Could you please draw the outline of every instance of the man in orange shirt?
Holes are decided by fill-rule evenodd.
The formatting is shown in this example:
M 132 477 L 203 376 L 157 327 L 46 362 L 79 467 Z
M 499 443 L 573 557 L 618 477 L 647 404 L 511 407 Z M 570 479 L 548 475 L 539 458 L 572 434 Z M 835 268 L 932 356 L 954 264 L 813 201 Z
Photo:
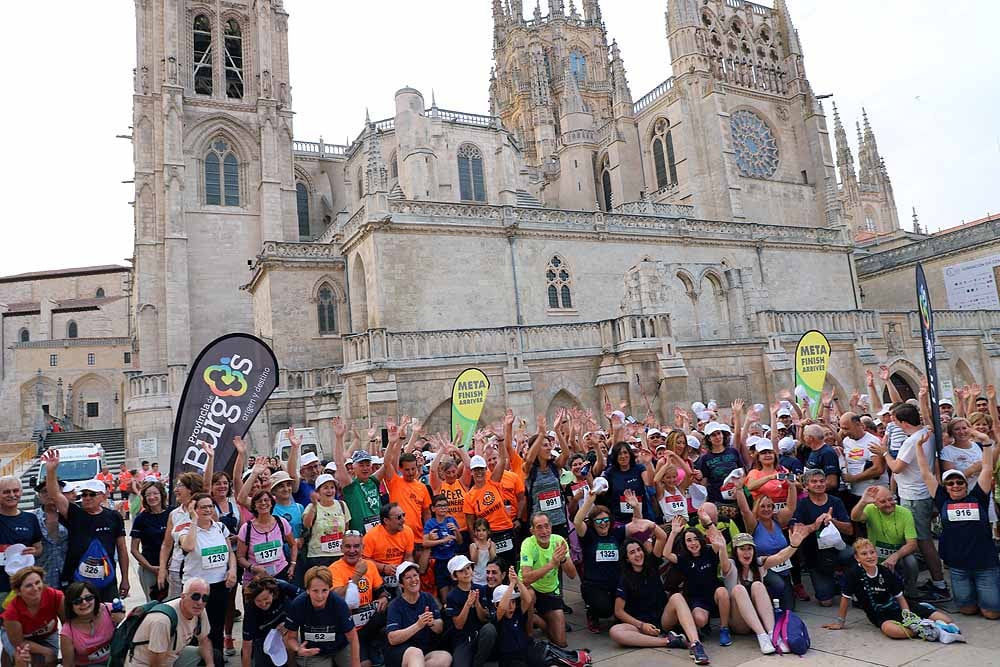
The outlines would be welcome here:
M 118 475 L 118 488 L 121 500 L 128 501 L 132 492 L 132 482 L 133 476 L 124 463 L 122 463 L 120 471 Z
M 398 503 L 405 513 L 407 526 L 411 528 L 415 536 L 415 542 L 418 548 L 423 544 L 423 525 L 430 516 L 431 499 L 426 486 L 418 478 L 418 466 L 414 454 L 404 453 L 398 459 L 401 476 L 397 474 L 391 462 L 392 457 L 387 456 L 385 462 L 386 473 L 384 478 L 388 489 L 390 502 Z
M 107 499 L 108 506 L 113 506 L 113 493 L 115 485 L 115 478 L 113 473 L 111 473 L 108 467 L 104 466 L 96 476 L 96 478 L 104 483 L 106 487 Z
M 371 660 L 371 646 L 379 640 L 385 626 L 389 595 L 383 586 L 383 579 L 375 562 L 362 558 L 363 544 L 364 538 L 359 531 L 347 530 L 344 535 L 341 547 L 343 557 L 329 566 L 333 579 L 333 592 L 345 599 L 349 581 L 353 581 L 358 589 L 359 599 L 358 606 L 351 609 L 352 619 L 358 631 L 360 646 L 360 658 L 362 663 Z
M 413 561 L 414 543 L 414 532 L 405 522 L 405 512 L 397 503 L 391 502 L 382 507 L 380 515 L 380 524 L 367 532 L 364 539 L 363 554 L 364 558 L 374 562 L 376 572 L 382 576 L 384 585 L 392 591 L 396 591 L 398 584 L 395 575 L 395 567 L 405 561 Z

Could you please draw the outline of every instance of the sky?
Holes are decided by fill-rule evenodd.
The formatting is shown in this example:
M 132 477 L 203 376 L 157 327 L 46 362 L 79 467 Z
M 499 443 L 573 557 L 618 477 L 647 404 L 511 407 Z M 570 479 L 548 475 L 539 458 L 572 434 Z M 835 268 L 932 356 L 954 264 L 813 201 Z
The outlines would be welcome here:
M 6 70 L 7 102 L 0 110 L 4 157 L 0 165 L 1 275 L 65 267 L 124 262 L 131 254 L 133 236 L 132 197 L 132 153 L 130 141 L 115 136 L 130 134 L 132 73 L 135 61 L 133 1 L 10 3 L 0 33 L 0 55 L 5 63 L 31 63 Z M 925 228 L 938 230 L 1000 211 L 1000 128 L 996 122 L 1000 101 L 1000 62 L 995 53 L 995 26 L 1000 24 L 1000 3 L 989 0 L 946 2 L 922 0 L 787 0 L 805 55 L 806 71 L 817 94 L 833 93 L 856 155 L 854 124 L 865 107 L 892 181 L 901 223 L 909 229 L 914 205 Z M 367 107 L 375 120 L 393 115 L 395 90 L 406 85 L 420 89 L 429 103 L 432 89 L 440 108 L 487 114 L 488 85 L 492 54 L 491 0 L 284 0 L 288 21 L 296 139 L 343 143 L 360 132 Z M 665 32 L 665 0 L 602 0 L 603 16 L 611 38 L 618 39 L 635 100 L 671 75 Z M 827 111 L 832 138 L 832 112 L 827 99 Z M 44 38 L 39 33 L 28 26 L 44 26 Z

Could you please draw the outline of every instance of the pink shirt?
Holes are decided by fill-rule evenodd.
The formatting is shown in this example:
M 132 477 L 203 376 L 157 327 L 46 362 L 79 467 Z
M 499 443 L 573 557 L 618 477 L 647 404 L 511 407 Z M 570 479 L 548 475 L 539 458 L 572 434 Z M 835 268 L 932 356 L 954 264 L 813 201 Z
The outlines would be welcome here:
M 115 628 L 111 613 L 111 603 L 103 603 L 98 607 L 95 621 L 93 634 L 89 634 L 86 629 L 74 627 L 69 623 L 64 624 L 59 632 L 61 636 L 72 640 L 75 656 L 75 664 L 80 666 L 93 665 L 105 665 L 110 655 L 110 644 Z

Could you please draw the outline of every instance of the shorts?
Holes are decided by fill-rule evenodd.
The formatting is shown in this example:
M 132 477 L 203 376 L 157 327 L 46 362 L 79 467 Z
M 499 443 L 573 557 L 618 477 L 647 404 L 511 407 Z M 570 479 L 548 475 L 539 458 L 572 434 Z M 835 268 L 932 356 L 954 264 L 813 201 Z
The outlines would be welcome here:
M 544 593 L 535 591 L 535 610 L 538 614 L 543 615 L 549 612 L 563 610 L 563 598 L 561 593 Z
M 131 490 L 125 489 L 126 490 L 121 490 L 119 491 L 120 495 L 120 499 L 124 501 L 128 501 L 130 498 L 132 494 Z
M 969 607 L 976 606 L 981 610 L 1000 612 L 1000 569 L 1000 565 L 989 568 L 972 570 L 949 567 L 954 602 L 960 607 Z
M 927 498 L 925 499 L 912 500 L 900 499 L 900 505 L 910 510 L 913 517 L 918 540 L 929 540 L 933 538 L 931 530 L 931 524 L 935 508 L 933 499 Z
M 448 564 L 448 559 L 441 559 L 434 562 L 434 570 L 435 584 L 438 589 L 445 587 L 449 587 L 455 585 L 447 566 Z
M 872 613 L 869 618 L 877 628 L 887 621 L 892 621 L 898 623 L 902 623 L 902 608 L 897 606 L 895 609 Z M 937 611 L 937 608 L 927 603 L 914 603 L 910 605 L 910 610 L 922 619 L 928 619 L 931 615 Z
M 716 616 L 718 613 L 714 599 L 705 599 L 697 597 L 689 597 L 685 594 L 685 599 L 687 600 L 689 609 L 693 610 L 696 608 L 701 608 L 705 610 L 709 613 L 709 616 Z
M 53 649 L 58 654 L 60 649 L 59 632 L 53 632 L 45 638 L 33 638 L 30 640 L 36 643 Z M 2 643 L 3 651 L 4 655 L 9 656 L 14 656 L 16 651 L 7 633 L 6 629 L 0 626 L 0 643 Z

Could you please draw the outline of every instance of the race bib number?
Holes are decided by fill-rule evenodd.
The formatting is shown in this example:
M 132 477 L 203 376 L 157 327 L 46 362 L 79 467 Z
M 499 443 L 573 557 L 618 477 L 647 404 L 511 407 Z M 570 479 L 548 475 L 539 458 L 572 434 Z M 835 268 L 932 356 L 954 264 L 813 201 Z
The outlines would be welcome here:
M 379 516 L 374 516 L 368 518 L 364 520 L 363 525 L 365 533 L 371 530 L 379 524 L 380 520 Z
M 321 643 L 332 642 L 336 640 L 336 632 L 303 632 L 304 641 L 310 642 Z
M 900 547 L 896 545 L 888 545 L 884 543 L 877 542 L 875 546 L 880 561 L 889 557 L 895 553 Z
M 509 551 L 513 549 L 513 538 L 505 538 L 507 539 L 500 540 L 495 543 L 496 547 L 496 551 L 499 553 Z
M 787 502 L 782 502 L 780 503 L 774 503 L 774 511 L 777 512 L 781 511 L 787 507 Z
M 786 560 L 782 562 L 775 565 L 770 568 L 772 572 L 779 573 L 784 572 L 788 570 L 793 566 L 790 560 Z
M 203 548 L 201 551 L 202 569 L 211 569 L 224 567 L 228 564 L 229 547 L 224 544 L 219 546 Z
M 394 588 L 398 586 L 398 581 L 395 575 L 383 575 L 383 584 L 385 587 Z
M 325 553 L 330 553 L 334 554 L 340 552 L 343 534 L 339 532 L 321 536 L 320 539 L 321 551 Z
M 980 512 L 978 504 L 974 503 L 949 503 L 946 507 L 946 514 L 949 521 L 973 521 L 978 522 L 980 519 Z
M 0 545 L 0 566 L 4 566 L 6 563 L 6 550 L 9 545 Z
M 539 507 L 541 511 L 548 511 L 557 510 L 562 507 L 562 500 L 560 492 L 556 490 L 546 492 L 538 494 Z
M 619 553 L 617 545 L 610 543 L 598 543 L 595 558 L 595 562 L 619 562 Z
M 84 562 L 79 563 L 78 572 L 82 577 L 92 579 L 104 579 L 105 575 L 104 568 L 99 564 Z
M 631 505 L 627 502 L 624 495 L 620 497 L 620 512 L 624 514 L 633 514 L 633 510 Z
M 358 608 L 352 616 L 352 619 L 356 627 L 362 627 L 375 615 L 375 607 L 374 603 L 372 603 Z
M 682 496 L 677 495 L 675 496 L 668 496 L 664 498 L 668 512 L 672 516 L 679 516 L 687 514 L 687 504 L 685 498 Z
M 257 564 L 263 565 L 277 561 L 282 552 L 280 541 L 276 540 L 271 541 L 258 544 L 253 546 L 254 559 Z
M 88 655 L 87 658 L 88 662 L 93 663 L 101 662 L 105 660 L 110 656 L 111 648 L 109 643 L 93 652 Z

